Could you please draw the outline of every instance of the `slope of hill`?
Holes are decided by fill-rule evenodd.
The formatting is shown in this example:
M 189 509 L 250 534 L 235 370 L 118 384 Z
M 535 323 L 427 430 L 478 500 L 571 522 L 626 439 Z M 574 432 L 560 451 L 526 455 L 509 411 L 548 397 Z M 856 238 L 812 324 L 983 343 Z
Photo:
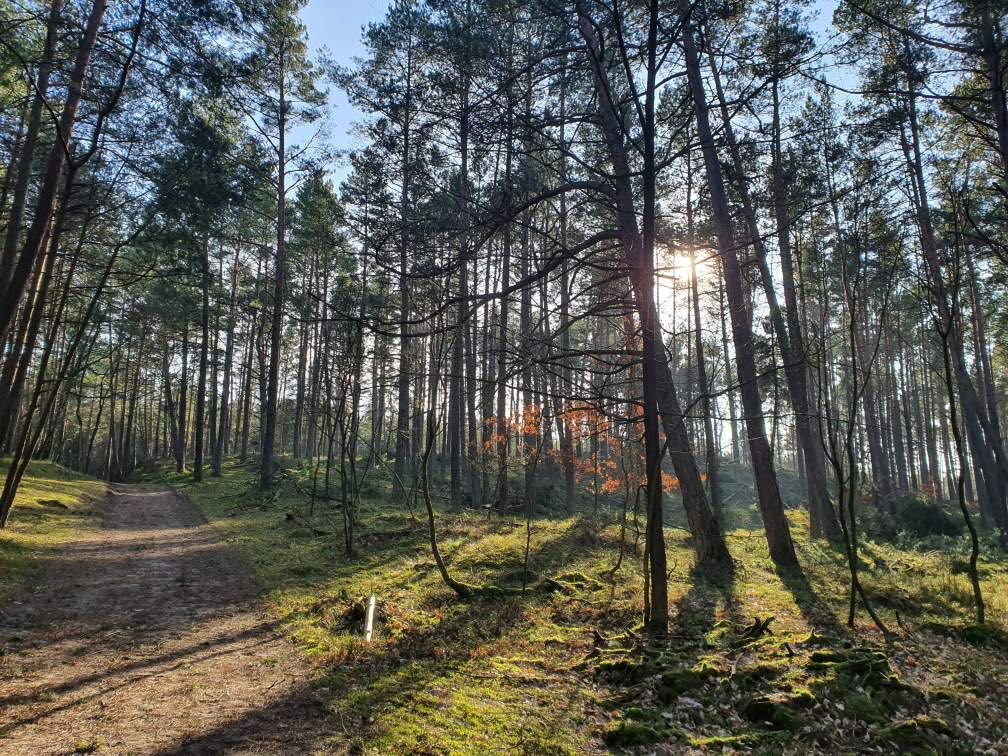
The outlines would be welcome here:
M 316 667 L 319 711 L 343 721 L 349 748 L 371 752 L 535 753 L 590 752 L 658 744 L 671 751 L 733 749 L 814 752 L 869 748 L 956 752 L 996 751 L 1008 747 L 1008 647 L 1003 625 L 1008 617 L 1008 568 L 1002 555 L 988 549 L 981 571 L 991 621 L 982 628 L 969 624 L 971 595 L 955 539 L 915 550 L 871 541 L 862 547 L 863 582 L 896 636 L 887 640 L 860 613 L 853 631 L 846 626 L 846 566 L 839 552 L 809 541 L 802 512 L 790 512 L 804 573 L 779 573 L 768 559 L 761 531 L 736 528 L 728 536 L 737 567 L 729 576 L 696 574 L 686 533 L 671 526 L 668 541 L 674 624 L 667 639 L 650 639 L 638 632 L 643 590 L 632 515 L 623 539 L 619 522 L 576 517 L 504 518 L 481 511 L 436 511 L 439 543 L 453 577 L 482 588 L 473 599 L 461 600 L 441 581 L 430 552 L 424 509 L 393 501 L 384 483 L 370 485 L 362 502 L 353 558 L 345 556 L 342 513 L 335 503 L 318 496 L 312 509 L 308 473 L 291 471 L 277 493 L 261 497 L 253 470 L 231 463 L 221 478 L 194 485 L 171 473 L 152 476 L 178 485 L 239 550 L 264 586 L 271 611 Z M 361 637 L 365 602 L 372 593 L 379 599 L 375 638 L 369 644 Z

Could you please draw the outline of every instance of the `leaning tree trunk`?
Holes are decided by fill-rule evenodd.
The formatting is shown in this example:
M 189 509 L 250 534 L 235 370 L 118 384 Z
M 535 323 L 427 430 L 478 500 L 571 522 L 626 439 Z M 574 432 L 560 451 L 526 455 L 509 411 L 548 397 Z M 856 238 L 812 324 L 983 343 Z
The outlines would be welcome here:
M 598 109 L 613 169 L 614 198 L 626 266 L 631 273 L 636 309 L 647 339 L 645 362 L 651 368 L 643 373 L 646 411 L 650 400 L 655 404 L 666 438 L 666 446 L 678 478 L 694 548 L 700 562 L 728 563 L 730 556 L 710 507 L 689 441 L 684 416 L 679 404 L 666 354 L 652 341 L 657 338 L 657 313 L 654 300 L 653 257 L 649 266 L 646 259 L 653 249 L 645 246 L 637 226 L 637 214 L 633 201 L 630 166 L 616 109 L 608 97 L 609 87 L 603 70 L 594 23 L 582 13 L 579 25 L 591 57 Z M 660 457 L 654 449 L 647 461 L 647 470 L 652 476 L 660 474 Z M 661 497 L 651 490 L 649 515 L 660 516 Z M 658 534 L 652 530 L 651 539 L 658 546 Z M 651 439 L 657 444 L 657 430 L 652 430 Z M 660 523 L 655 523 L 655 530 L 660 530 Z M 649 173 L 651 181 L 656 177 Z
M 52 146 L 37 194 L 35 213 L 19 257 L 14 265 L 8 284 L 0 289 L 0 337 L 7 333 L 42 246 L 53 208 L 57 198 L 60 177 L 66 162 L 65 144 L 69 144 L 83 93 L 84 84 L 92 53 L 96 44 L 99 29 L 108 5 L 108 0 L 94 0 L 77 53 L 69 82 L 66 98 L 57 128 L 57 137 Z
M 690 18 L 691 10 L 687 4 L 679 2 L 683 26 L 682 38 L 686 59 L 687 73 L 707 175 L 710 198 L 729 305 L 738 375 L 746 421 L 750 453 L 758 497 L 771 557 L 778 565 L 789 566 L 798 565 L 781 499 L 771 450 L 766 434 L 761 397 L 758 389 L 751 325 L 747 311 L 740 267 L 735 247 L 731 219 L 720 166 L 711 130 L 699 59 Z

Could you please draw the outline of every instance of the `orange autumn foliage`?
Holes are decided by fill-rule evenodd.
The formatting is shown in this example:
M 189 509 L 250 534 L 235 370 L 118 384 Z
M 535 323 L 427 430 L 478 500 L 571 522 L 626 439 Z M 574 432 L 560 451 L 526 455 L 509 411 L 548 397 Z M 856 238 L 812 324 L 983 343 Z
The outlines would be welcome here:
M 612 418 L 590 406 L 567 406 L 556 416 L 571 437 L 574 448 L 592 443 L 596 452 L 574 459 L 575 478 L 592 493 L 613 495 L 627 487 L 632 490 L 646 485 L 643 450 L 639 437 L 626 439 L 626 420 L 618 431 Z M 544 422 L 541 407 L 529 404 L 519 412 L 505 417 L 505 433 L 497 433 L 497 417 L 492 415 L 483 420 L 488 432 L 483 442 L 482 452 L 489 456 L 512 436 L 536 436 L 543 432 Z M 663 491 L 673 492 L 679 490 L 679 480 L 674 474 L 662 470 L 661 483 Z M 552 449 L 545 454 L 556 463 L 561 463 L 560 450 Z M 597 452 L 604 448 L 608 450 L 604 455 Z

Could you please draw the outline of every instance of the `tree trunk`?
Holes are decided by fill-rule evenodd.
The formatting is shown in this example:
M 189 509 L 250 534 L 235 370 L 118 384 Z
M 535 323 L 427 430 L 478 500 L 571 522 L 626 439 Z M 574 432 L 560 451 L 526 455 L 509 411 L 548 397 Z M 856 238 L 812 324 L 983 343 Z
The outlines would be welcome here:
M 698 138 L 702 146 L 710 196 L 732 325 L 737 369 L 746 421 L 750 452 L 758 497 L 771 557 L 780 566 L 795 566 L 797 561 L 781 499 L 771 452 L 766 433 L 754 359 L 751 326 L 746 308 L 741 272 L 735 248 L 728 203 L 710 126 L 705 93 L 690 17 L 690 8 L 681 1 L 680 12 L 683 23 L 682 41 L 686 57 L 687 74 L 696 117 Z
M 279 368 L 281 359 L 284 299 L 285 295 L 286 263 L 286 125 L 287 118 L 285 46 L 281 44 L 278 59 L 279 102 L 278 113 L 277 181 L 276 259 L 274 269 L 275 286 L 272 307 L 271 339 L 269 357 L 269 369 L 266 387 L 266 402 L 262 412 L 262 454 L 260 474 L 260 488 L 267 491 L 272 487 L 279 392 Z
M 663 583 L 666 576 L 654 569 L 664 557 L 661 515 L 661 451 L 658 447 L 658 420 L 664 429 L 668 451 L 678 478 L 695 551 L 700 562 L 728 563 L 728 551 L 708 502 L 687 434 L 683 413 L 679 405 L 666 354 L 659 347 L 658 320 L 654 297 L 653 245 L 654 241 L 654 166 L 645 160 L 646 186 L 650 185 L 644 211 L 648 234 L 646 243 L 639 232 L 632 194 L 630 167 L 615 106 L 609 99 L 609 88 L 602 66 L 594 23 L 581 12 L 579 27 L 591 57 L 598 110 L 614 171 L 615 205 L 626 267 L 630 274 L 636 308 L 644 336 L 644 361 L 642 379 L 644 385 L 645 455 L 649 521 L 653 520 L 648 536 L 649 557 L 652 562 L 651 577 L 650 620 L 657 625 L 661 622 L 663 601 L 667 620 L 667 596 L 657 596 L 656 578 Z M 652 7 L 651 25 L 656 24 L 655 11 Z M 649 141 L 653 150 L 653 122 Z M 655 75 L 652 67 L 649 80 Z
M 209 325 L 209 237 L 203 236 L 200 277 L 202 302 L 201 311 L 201 339 L 194 424 L 194 461 L 192 475 L 194 481 L 202 481 L 204 461 L 204 445 L 206 433 L 206 397 L 210 330 Z

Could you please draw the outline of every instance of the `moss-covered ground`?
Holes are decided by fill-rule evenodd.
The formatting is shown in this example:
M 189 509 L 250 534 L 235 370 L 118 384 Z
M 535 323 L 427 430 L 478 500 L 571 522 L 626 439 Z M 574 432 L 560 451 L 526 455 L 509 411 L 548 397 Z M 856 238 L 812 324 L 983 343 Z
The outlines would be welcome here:
M 17 495 L 6 529 L 0 530 L 0 607 L 23 590 L 49 559 L 57 555 L 62 544 L 75 534 L 94 526 L 94 503 L 106 492 L 105 484 L 90 477 L 76 473 L 51 462 L 35 461 L 30 464 Z M 7 460 L 0 460 L 0 476 L 5 476 L 8 468 Z
M 987 544 L 980 569 L 990 622 L 982 628 L 971 625 L 971 593 L 962 566 L 964 542 L 950 538 L 925 544 L 866 542 L 862 548 L 863 583 L 896 636 L 886 640 L 860 611 L 855 629 L 846 627 L 846 568 L 841 552 L 808 540 L 806 520 L 800 511 L 789 511 L 803 571 L 780 573 L 769 560 L 762 531 L 738 527 L 727 535 L 736 566 L 729 575 L 696 574 L 686 532 L 673 526 L 667 532 L 672 628 L 660 641 L 641 634 L 642 578 L 631 522 L 622 567 L 612 574 L 620 549 L 620 527 L 615 518 L 539 517 L 531 521 L 529 576 L 523 571 L 527 529 L 521 517 L 437 508 L 440 546 L 453 576 L 466 583 L 507 588 L 462 601 L 442 583 L 430 553 L 423 510 L 394 500 L 386 481 L 370 480 L 363 500 L 354 558 L 344 554 L 342 513 L 334 503 L 319 499 L 310 514 L 308 471 L 291 471 L 272 495 L 258 493 L 254 470 L 229 461 L 222 476 L 194 485 L 187 477 L 156 470 L 145 478 L 171 483 L 192 499 L 243 555 L 266 589 L 268 604 L 292 639 L 318 665 L 316 700 L 342 723 L 347 750 L 372 753 L 585 753 L 626 750 L 681 752 L 867 752 L 943 753 L 1008 752 L 1008 565 L 1002 552 Z M 379 599 L 378 623 L 372 643 L 362 640 L 362 606 L 371 593 Z

